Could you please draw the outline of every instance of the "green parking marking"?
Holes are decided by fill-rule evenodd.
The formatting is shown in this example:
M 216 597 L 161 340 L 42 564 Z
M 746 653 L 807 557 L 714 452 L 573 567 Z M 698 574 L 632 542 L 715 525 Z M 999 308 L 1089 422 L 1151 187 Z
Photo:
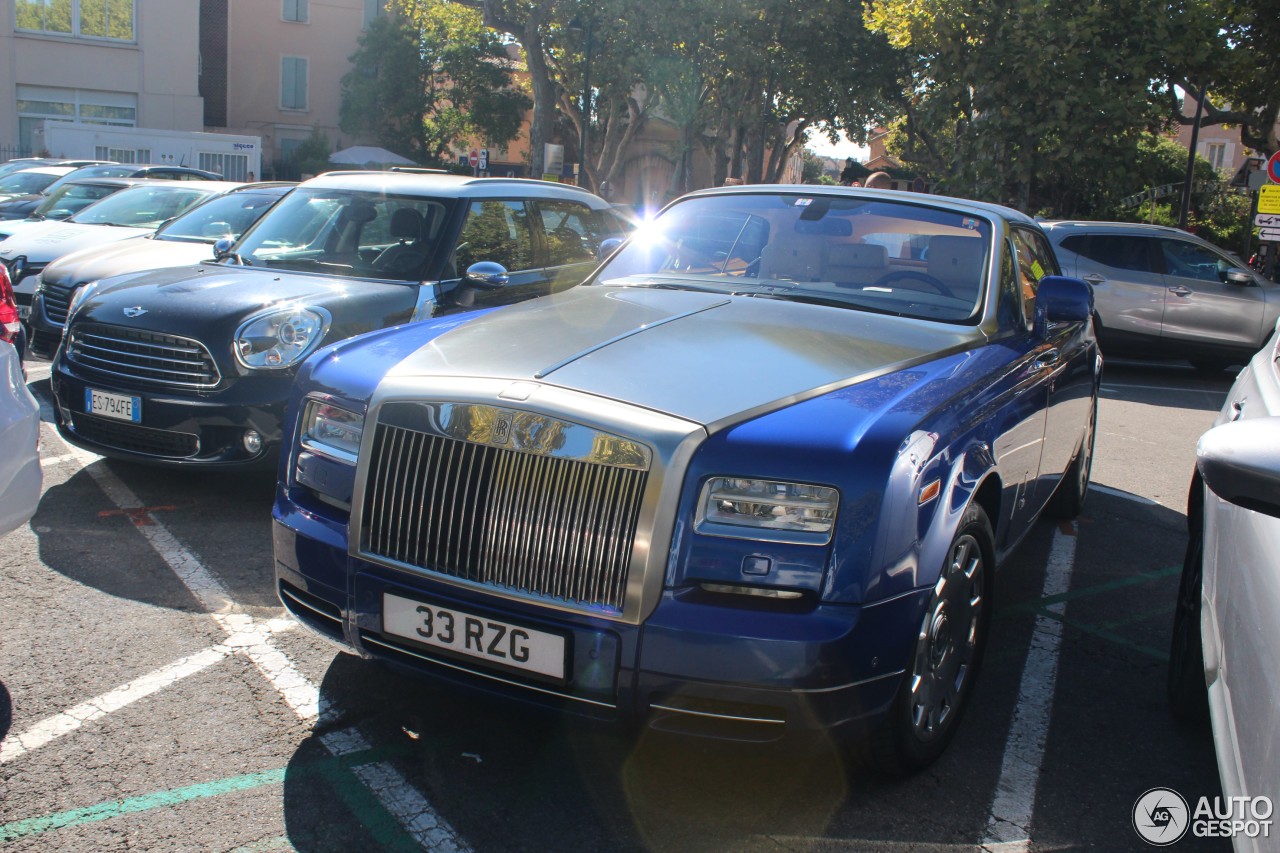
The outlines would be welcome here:
M 1067 591 L 1062 593 L 1022 602 L 1003 608 L 1002 614 L 1006 616 L 1029 611 L 1038 611 L 1050 605 L 1114 591 L 1126 587 L 1159 580 L 1181 573 L 1181 566 L 1172 566 L 1161 569 L 1137 573 L 1124 578 Z
M 98 804 L 39 817 L 24 819 L 0 825 L 0 842 L 8 842 L 58 829 L 92 823 L 128 814 L 132 814 L 284 782 L 286 774 L 303 776 L 318 773 L 331 782 L 362 824 L 389 849 L 420 849 L 415 845 L 403 846 L 404 839 L 395 820 L 377 800 L 352 778 L 349 768 L 376 762 L 408 752 L 408 746 L 394 747 L 379 747 L 339 757 L 319 759 L 288 768 L 277 768 Z M 352 795 L 343 789 L 357 787 L 364 797 Z M 388 825 L 399 837 L 388 837 Z
M 1037 614 L 1057 621 L 1065 626 L 1072 627 L 1085 633 L 1111 642 L 1134 651 L 1153 657 L 1163 662 L 1167 662 L 1168 657 L 1166 652 L 1148 647 L 1132 641 L 1121 635 L 1104 628 L 1070 620 L 1061 615 L 1047 609 L 1041 609 Z
M 354 778 L 352 774 L 336 767 L 325 767 L 319 771 L 332 786 L 363 827 L 374 839 L 381 850 L 405 851 L 405 853 L 418 853 L 422 848 L 410 837 L 406 835 L 398 821 L 392 816 L 367 787 Z

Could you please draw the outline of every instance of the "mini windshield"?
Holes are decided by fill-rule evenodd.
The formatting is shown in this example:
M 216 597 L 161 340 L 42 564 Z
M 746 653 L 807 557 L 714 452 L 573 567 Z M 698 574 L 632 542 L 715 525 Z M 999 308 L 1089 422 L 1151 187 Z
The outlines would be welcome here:
M 697 290 L 782 299 L 956 323 L 976 322 L 985 295 L 992 224 L 965 211 L 868 197 L 791 193 L 763 193 L 696 197 L 675 204 L 653 220 L 640 224 L 623 250 L 597 272 L 593 283 Z
M 223 238 L 236 239 L 281 197 L 281 192 L 244 190 L 215 197 L 189 210 L 160 229 L 156 235 L 156 239 L 207 243 L 212 244 Z
M 62 185 L 50 193 L 32 213 L 32 218 L 47 219 L 65 219 L 92 203 L 116 192 L 123 187 L 112 185 L 80 184 L 71 183 Z
M 447 213 L 446 201 L 423 197 L 386 195 L 379 192 L 300 187 L 287 195 L 236 244 L 233 261 L 251 265 L 288 269 L 302 272 L 421 282 L 424 268 L 437 249 Z
M 70 218 L 74 223 L 93 224 L 154 229 L 167 220 L 179 215 L 213 194 L 211 190 L 176 186 L 151 186 L 139 185 L 113 194 L 85 208 Z

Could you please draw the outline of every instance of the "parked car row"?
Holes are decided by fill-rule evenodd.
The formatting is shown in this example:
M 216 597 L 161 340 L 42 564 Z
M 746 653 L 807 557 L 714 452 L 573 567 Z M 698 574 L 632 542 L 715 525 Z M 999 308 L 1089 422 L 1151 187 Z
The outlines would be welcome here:
M 1088 493 L 1103 347 L 1180 354 L 1211 368 L 1247 357 L 1276 323 L 1276 287 L 1204 242 L 1170 229 L 1077 222 L 1039 223 L 1005 207 L 918 194 L 826 187 L 741 187 L 695 192 L 625 229 L 609 204 L 583 190 L 547 182 L 352 171 L 290 184 L 208 188 L 208 197 L 152 234 L 49 258 L 31 247 L 74 244 L 65 223 L 29 225 L 0 247 L 5 269 L 34 293 L 32 349 L 54 358 L 51 380 L 64 438 L 102 455 L 167 467 L 279 466 L 273 537 L 279 599 L 304 626 L 360 655 L 389 661 L 453 686 L 680 733 L 763 741 L 837 738 L 896 773 L 921 769 L 944 751 L 969 703 L 985 649 L 997 569 L 1040 515 L 1077 516 Z M 1280 604 L 1273 571 L 1280 505 L 1278 336 L 1244 371 L 1216 429 L 1202 441 L 1169 688 L 1180 712 L 1203 706 L 1206 673 L 1225 789 L 1257 793 L 1275 770 L 1260 758 L 1276 722 L 1266 603 Z M 67 222 L 121 228 L 103 215 L 170 184 L 123 187 Z M 0 468 L 0 488 L 30 491 L 30 471 Z M 30 423 L 29 406 L 11 386 L 19 421 Z

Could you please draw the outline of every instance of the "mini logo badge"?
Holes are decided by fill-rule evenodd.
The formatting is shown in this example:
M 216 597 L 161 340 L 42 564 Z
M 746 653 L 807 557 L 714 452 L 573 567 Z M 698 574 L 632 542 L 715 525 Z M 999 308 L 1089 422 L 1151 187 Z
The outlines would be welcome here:
M 1144 793 L 1135 803 L 1132 814 L 1132 822 L 1135 830 L 1143 840 L 1155 846 L 1166 846 L 1176 843 L 1185 835 L 1190 824 L 1190 815 L 1186 800 L 1177 792 L 1167 788 L 1153 788 Z
M 122 309 L 125 316 L 131 318 L 135 318 L 143 315 L 147 313 L 147 310 L 139 306 Z

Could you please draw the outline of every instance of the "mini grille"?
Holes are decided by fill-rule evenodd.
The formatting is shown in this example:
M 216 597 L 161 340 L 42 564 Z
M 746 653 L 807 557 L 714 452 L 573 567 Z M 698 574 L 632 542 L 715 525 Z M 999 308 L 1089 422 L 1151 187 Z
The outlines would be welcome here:
M 209 388 L 217 385 L 220 378 L 217 367 L 206 347 L 194 339 L 142 330 L 91 323 L 78 323 L 72 326 L 66 350 L 70 359 L 88 373 L 126 379 L 150 385 L 186 388 Z
M 634 537 L 647 475 L 646 471 L 457 440 L 382 423 L 377 426 L 365 495 L 361 539 L 367 554 L 511 591 L 556 599 L 578 606 L 622 610 Z
M 95 417 L 80 413 L 72 413 L 72 424 L 74 431 L 88 441 L 126 451 L 155 456 L 182 458 L 193 456 L 199 451 L 199 438 L 193 434 L 157 429 Z

